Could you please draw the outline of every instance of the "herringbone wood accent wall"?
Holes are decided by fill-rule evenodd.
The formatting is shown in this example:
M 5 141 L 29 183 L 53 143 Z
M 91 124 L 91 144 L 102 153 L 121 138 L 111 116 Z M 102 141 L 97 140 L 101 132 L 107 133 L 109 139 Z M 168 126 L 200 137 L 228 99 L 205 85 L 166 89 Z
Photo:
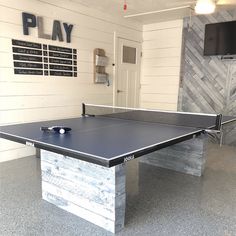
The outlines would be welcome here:
M 212 15 L 196 16 L 184 19 L 182 54 L 182 60 L 181 75 L 179 97 L 178 110 L 194 112 L 217 113 L 222 113 L 226 115 L 236 115 L 236 60 L 222 60 L 220 56 L 203 56 L 204 44 L 205 25 L 209 23 L 223 22 L 228 21 L 236 20 L 236 10 L 229 11 L 222 11 Z

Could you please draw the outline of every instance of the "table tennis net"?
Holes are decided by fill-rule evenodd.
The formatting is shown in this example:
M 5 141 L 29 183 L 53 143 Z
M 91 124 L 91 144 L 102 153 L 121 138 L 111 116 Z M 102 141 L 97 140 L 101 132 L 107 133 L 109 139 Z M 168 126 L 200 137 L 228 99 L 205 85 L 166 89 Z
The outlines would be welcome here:
M 96 105 L 88 104 L 83 104 L 83 114 L 81 115 L 87 116 L 104 117 L 120 119 L 131 120 L 145 122 L 158 123 L 178 126 L 193 127 L 207 129 L 215 129 L 220 130 L 221 124 L 222 115 L 210 114 L 203 114 L 178 112 L 174 112 L 153 110 L 138 109 L 121 107 L 105 106 Z

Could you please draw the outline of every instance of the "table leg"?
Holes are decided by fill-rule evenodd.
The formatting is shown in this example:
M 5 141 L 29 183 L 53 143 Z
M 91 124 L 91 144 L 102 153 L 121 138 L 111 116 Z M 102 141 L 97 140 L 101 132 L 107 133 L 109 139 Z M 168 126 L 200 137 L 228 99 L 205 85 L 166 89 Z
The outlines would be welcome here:
M 63 209 L 114 233 L 119 231 L 124 227 L 126 198 L 125 185 L 125 168 L 124 164 L 109 168 L 104 167 L 66 156 L 43 150 L 41 150 L 42 189 L 42 195 L 43 199 Z
M 131 160 L 133 161 L 126 162 L 126 192 L 127 196 L 137 196 L 139 193 L 139 158 L 135 159 Z
M 197 176 L 201 176 L 205 168 L 205 165 L 207 153 L 207 147 L 208 139 L 207 134 L 202 134 L 194 138 L 162 149 L 147 155 L 143 156 L 140 161 L 147 164 L 154 165 L 160 167 L 165 168 L 184 173 Z
M 232 146 L 236 146 L 236 121 L 232 122 L 231 122 L 222 126 L 223 138 L 222 136 L 223 142 L 223 144 L 226 145 Z

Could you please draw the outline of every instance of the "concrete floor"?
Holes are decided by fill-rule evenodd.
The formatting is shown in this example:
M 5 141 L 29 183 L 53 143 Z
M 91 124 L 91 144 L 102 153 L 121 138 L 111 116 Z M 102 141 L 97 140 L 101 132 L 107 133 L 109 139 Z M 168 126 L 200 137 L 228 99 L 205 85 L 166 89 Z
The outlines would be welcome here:
M 236 148 L 224 146 L 221 148 L 217 145 L 210 144 L 208 160 L 204 176 L 200 178 L 178 173 L 144 164 L 140 164 L 139 169 L 139 194 L 127 195 L 127 204 L 126 225 L 124 230 L 116 235 L 133 235 L 188 236 L 236 236 Z M 84 220 L 62 210 L 42 200 L 41 199 L 40 174 L 40 166 L 39 159 L 32 157 L 29 157 L 0 164 L 0 235 L 3 236 L 15 235 L 20 236 L 50 236 L 55 235 L 72 236 L 79 235 L 94 236 L 99 235 L 103 236 L 112 234 Z

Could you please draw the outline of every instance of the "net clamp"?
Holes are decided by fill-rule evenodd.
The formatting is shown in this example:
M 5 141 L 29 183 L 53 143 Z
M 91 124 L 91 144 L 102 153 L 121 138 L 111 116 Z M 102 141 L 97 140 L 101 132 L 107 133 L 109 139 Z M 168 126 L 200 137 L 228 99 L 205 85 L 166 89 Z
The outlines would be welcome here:
M 220 134 L 221 132 L 221 130 L 216 130 L 208 129 L 203 130 L 207 133 L 212 134 Z

